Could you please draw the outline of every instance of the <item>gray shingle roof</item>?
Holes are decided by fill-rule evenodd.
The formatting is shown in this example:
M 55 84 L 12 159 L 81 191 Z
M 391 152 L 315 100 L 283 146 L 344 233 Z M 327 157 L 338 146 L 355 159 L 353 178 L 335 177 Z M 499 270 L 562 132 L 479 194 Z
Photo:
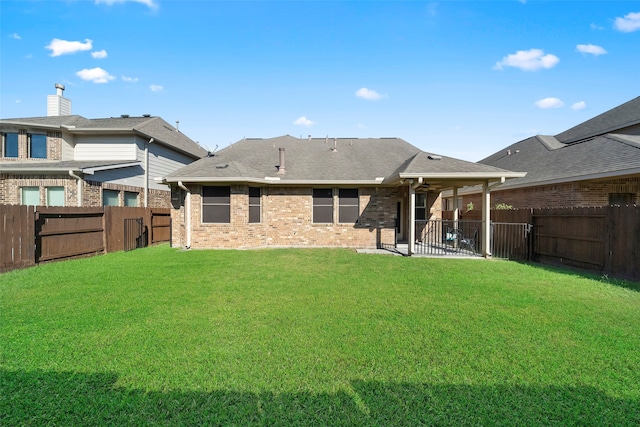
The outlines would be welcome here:
M 525 177 L 509 180 L 498 188 L 503 189 L 554 182 L 567 182 L 592 178 L 635 173 L 640 173 L 640 136 L 628 135 L 608 134 L 603 136 L 599 136 L 573 144 L 564 144 L 559 148 L 552 149 L 539 137 L 532 137 L 514 144 L 481 161 L 481 163 L 502 168 L 514 170 L 523 170 L 528 172 Z M 546 141 L 551 137 L 545 137 Z
M 401 178 L 401 174 L 449 173 L 453 174 L 466 173 L 476 174 L 489 173 L 499 177 L 510 172 L 493 167 L 425 153 L 402 139 L 394 138 L 339 138 L 335 140 L 330 138 L 299 139 L 288 135 L 269 139 L 245 139 L 237 142 L 210 157 L 201 159 L 174 172 L 166 177 L 167 182 L 186 181 L 184 182 L 229 181 L 233 178 L 244 181 L 278 179 L 282 182 L 303 183 L 331 182 L 336 183 L 389 182 Z M 285 174 L 278 174 L 279 148 L 284 148 L 285 165 Z M 433 160 L 428 157 L 440 157 L 440 160 Z
M 27 118 L 1 119 L 0 124 L 27 124 L 33 126 L 56 127 L 72 133 L 94 133 L 114 131 L 128 131 L 144 135 L 149 138 L 153 137 L 156 142 L 180 151 L 195 158 L 200 158 L 207 155 L 207 151 L 202 147 L 159 117 L 124 117 L 89 119 L 76 115 L 70 116 L 35 117 Z
M 570 143 L 595 136 L 617 131 L 626 127 L 640 123 L 640 96 L 582 123 L 555 136 L 561 143 Z
M 535 136 L 516 143 L 480 161 L 479 163 L 512 170 L 521 170 L 529 172 L 525 177 L 510 180 L 500 186 L 500 190 L 556 182 L 566 182 L 604 177 L 609 177 L 640 173 L 640 137 L 636 128 L 640 121 L 640 96 L 632 100 L 610 110 L 555 136 Z

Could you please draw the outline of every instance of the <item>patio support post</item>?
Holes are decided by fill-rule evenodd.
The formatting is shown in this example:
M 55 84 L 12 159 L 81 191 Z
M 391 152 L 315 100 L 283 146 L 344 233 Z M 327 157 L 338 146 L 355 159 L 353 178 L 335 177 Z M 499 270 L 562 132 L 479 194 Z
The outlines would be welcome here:
M 483 182 L 482 193 L 482 235 L 481 239 L 482 243 L 482 253 L 484 257 L 491 257 L 490 246 L 490 192 L 488 179 Z
M 458 187 L 454 187 L 453 190 L 453 228 L 452 233 L 455 233 L 455 237 L 453 240 L 454 249 L 458 247 L 457 242 L 459 237 L 458 234 L 459 209 L 458 200 Z
M 413 184 L 413 180 L 409 180 L 409 223 L 408 254 L 409 256 L 413 255 L 415 248 L 415 190 Z

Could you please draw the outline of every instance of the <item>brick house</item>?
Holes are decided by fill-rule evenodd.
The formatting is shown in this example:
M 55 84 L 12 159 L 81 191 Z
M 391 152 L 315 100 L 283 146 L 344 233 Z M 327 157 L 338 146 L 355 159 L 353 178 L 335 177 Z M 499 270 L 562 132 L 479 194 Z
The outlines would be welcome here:
M 427 153 L 398 138 L 339 139 L 321 138 L 300 139 L 288 136 L 266 139 L 243 139 L 218 152 L 165 176 L 164 182 L 172 188 L 173 245 L 194 248 L 320 247 L 374 248 L 397 239 L 407 241 L 411 252 L 416 232 L 416 219 L 440 218 L 441 190 L 472 184 L 482 184 L 488 198 L 490 184 L 525 174 Z
M 139 117 L 120 116 L 115 118 L 87 119 L 78 115 L 71 115 L 71 102 L 62 96 L 63 86 L 56 84 L 57 94 L 48 97 L 48 116 L 0 120 L 0 204 L 20 204 L 54 206 L 101 206 L 105 205 L 163 207 L 170 207 L 170 191 L 156 179 L 207 155 L 207 151 L 159 117 L 147 115 Z
M 593 207 L 618 204 L 623 205 L 640 204 L 640 96 L 555 136 L 534 136 L 507 147 L 480 161 L 480 164 L 513 170 L 527 171 L 526 176 L 508 181 L 492 190 L 492 205 L 500 203 L 519 208 L 572 207 Z M 480 187 L 467 187 L 458 191 L 459 203 L 466 205 L 471 202 L 476 206 L 481 206 Z M 451 209 L 453 193 L 445 193 L 445 209 Z

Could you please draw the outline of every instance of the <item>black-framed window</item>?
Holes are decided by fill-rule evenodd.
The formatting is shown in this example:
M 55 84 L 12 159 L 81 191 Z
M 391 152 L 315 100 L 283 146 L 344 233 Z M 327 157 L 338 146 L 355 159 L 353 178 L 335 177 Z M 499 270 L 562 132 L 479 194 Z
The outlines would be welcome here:
M 339 189 L 339 207 L 338 211 L 339 219 L 339 223 L 349 223 L 353 224 L 357 222 L 359 215 L 359 194 L 358 189 Z
M 47 139 L 46 135 L 42 134 L 28 134 L 29 152 L 29 158 L 47 159 Z
M 249 223 L 261 223 L 261 189 L 257 187 L 249 187 Z
M 202 191 L 202 223 L 230 223 L 230 186 L 203 186 Z
M 17 158 L 19 153 L 18 133 L 2 133 L 2 156 L 6 158 Z
M 333 193 L 331 188 L 327 189 L 313 189 L 313 223 L 333 223 Z
M 415 193 L 415 220 L 426 220 L 426 214 L 427 210 L 426 207 L 427 201 L 427 197 L 426 193 Z

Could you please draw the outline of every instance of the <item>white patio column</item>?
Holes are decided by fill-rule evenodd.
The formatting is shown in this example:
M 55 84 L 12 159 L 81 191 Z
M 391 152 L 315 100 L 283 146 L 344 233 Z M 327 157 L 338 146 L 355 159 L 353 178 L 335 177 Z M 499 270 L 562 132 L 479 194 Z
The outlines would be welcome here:
M 410 256 L 414 253 L 415 249 L 415 190 L 413 187 L 413 180 L 409 180 L 409 225 L 408 248 L 408 255 Z
M 483 181 L 482 198 L 483 196 L 482 205 L 482 253 L 484 257 L 491 257 L 490 234 L 490 193 L 488 180 Z
M 454 186 L 453 191 L 453 227 L 452 233 L 455 233 L 455 237 L 453 238 L 453 242 L 454 248 L 458 248 L 458 238 L 461 236 L 458 236 L 459 211 L 458 196 L 458 188 Z

